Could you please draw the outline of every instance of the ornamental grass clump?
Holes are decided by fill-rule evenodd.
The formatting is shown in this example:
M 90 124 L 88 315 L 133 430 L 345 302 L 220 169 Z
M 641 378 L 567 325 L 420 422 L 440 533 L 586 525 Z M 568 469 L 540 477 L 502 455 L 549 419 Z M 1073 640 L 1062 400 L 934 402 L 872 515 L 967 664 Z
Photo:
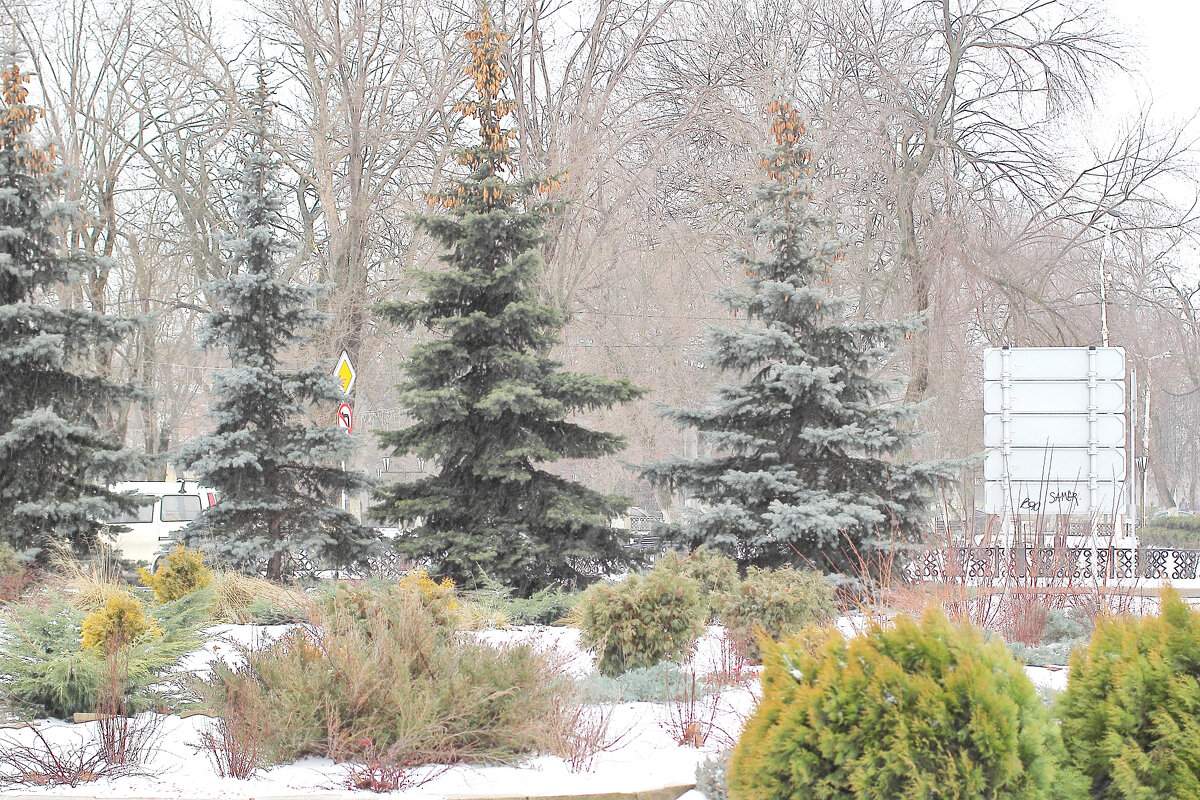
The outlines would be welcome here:
M 645 575 L 634 574 L 619 582 L 595 584 L 587 589 L 573 612 L 581 632 L 581 645 L 596 654 L 597 668 L 603 675 L 616 676 L 633 669 L 653 666 L 665 660 L 678 660 L 690 654 L 705 628 L 706 605 L 701 601 L 698 582 L 684 575 L 663 571 L 655 571 Z
M 834 630 L 812 630 L 767 650 L 762 699 L 735 749 L 729 776 L 729 797 L 741 800 L 972 800 L 1029 800 L 1081 798 L 1079 776 L 1063 765 L 1060 735 L 1032 684 L 1000 640 L 987 641 L 980 629 L 953 626 L 940 611 L 932 611 L 919 622 L 908 617 L 848 641 Z
M 268 647 L 246 651 L 240 665 L 214 664 L 212 676 L 194 686 L 202 706 L 226 718 L 232 740 L 256 742 L 263 764 L 287 763 L 309 754 L 358 763 L 382 751 L 399 764 L 510 763 L 536 752 L 551 752 L 560 740 L 560 710 L 569 706 L 574 687 L 553 657 L 530 646 L 492 647 L 455 635 L 455 617 L 444 592 L 427 593 L 419 578 L 394 584 L 342 584 L 312 602 L 306 626 L 296 628 Z M 255 707 L 255 715 L 237 714 L 237 706 Z
M 1174 590 L 1164 590 L 1160 615 L 1149 617 L 1124 616 L 1100 619 L 1088 646 L 1072 656 L 1068 686 L 1057 706 L 1068 754 L 1090 783 L 1090 797 L 1101 800 L 1200 798 L 1200 614 L 1190 609 Z
M 253 623 L 262 624 L 279 624 L 301 621 L 302 611 L 300 600 L 302 593 L 264 579 L 233 572 L 219 572 L 214 574 L 212 588 L 214 598 L 211 614 L 214 621 L 237 624 Z

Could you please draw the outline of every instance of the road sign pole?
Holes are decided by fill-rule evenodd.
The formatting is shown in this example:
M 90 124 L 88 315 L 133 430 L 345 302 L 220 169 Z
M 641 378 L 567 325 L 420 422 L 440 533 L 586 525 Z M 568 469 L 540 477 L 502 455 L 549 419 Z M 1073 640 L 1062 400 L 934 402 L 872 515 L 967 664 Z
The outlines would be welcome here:
M 347 351 L 342 350 L 333 374 L 338 380 L 343 393 L 347 398 L 347 402 L 342 402 L 337 409 L 336 418 L 336 424 L 345 429 L 349 436 L 353 431 L 353 410 L 348 401 L 352 394 L 356 380 L 356 372 Z M 341 506 L 343 511 L 348 511 L 348 496 L 344 488 L 341 493 Z M 341 462 L 341 470 L 346 471 L 346 462 L 343 458 Z

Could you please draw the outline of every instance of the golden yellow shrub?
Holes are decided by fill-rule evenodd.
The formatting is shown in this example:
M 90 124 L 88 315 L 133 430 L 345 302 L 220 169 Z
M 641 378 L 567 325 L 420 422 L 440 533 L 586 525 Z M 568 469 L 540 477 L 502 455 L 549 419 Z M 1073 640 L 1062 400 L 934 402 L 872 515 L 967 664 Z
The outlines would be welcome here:
M 213 584 L 213 571 L 204 565 L 204 554 L 199 550 L 186 550 L 181 543 L 175 551 L 160 561 L 159 568 L 152 573 L 142 567 L 138 570 L 142 584 L 152 589 L 156 599 L 159 603 L 171 602 Z
M 156 638 L 162 636 L 162 631 L 155 620 L 148 616 L 141 601 L 129 591 L 119 590 L 110 593 L 104 603 L 86 616 L 82 624 L 82 649 L 100 648 L 104 650 L 126 646 L 148 636 Z

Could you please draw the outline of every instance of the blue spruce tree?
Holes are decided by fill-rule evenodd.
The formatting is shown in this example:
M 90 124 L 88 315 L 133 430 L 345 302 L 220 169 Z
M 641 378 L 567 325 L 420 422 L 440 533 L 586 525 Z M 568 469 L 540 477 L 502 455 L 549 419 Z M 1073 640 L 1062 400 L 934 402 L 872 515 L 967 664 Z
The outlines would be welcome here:
M 721 369 L 744 377 L 742 385 L 720 386 L 712 403 L 702 410 L 670 409 L 665 413 L 680 426 L 696 428 L 715 454 L 689 459 L 674 457 L 645 467 L 648 479 L 700 501 L 698 509 L 670 533 L 685 547 L 705 545 L 734 557 L 743 566 L 805 565 L 847 575 L 873 570 L 918 529 L 922 511 L 938 481 L 951 473 L 946 463 L 902 463 L 896 458 L 914 442 L 912 405 L 887 405 L 897 385 L 874 377 L 901 338 L 917 329 L 920 320 L 873 322 L 854 317 L 850 303 L 825 289 L 842 247 L 811 207 L 811 149 L 795 110 L 785 104 L 773 103 L 775 148 L 761 159 L 768 178 L 757 190 L 760 211 L 751 228 L 765 249 L 765 255 L 736 254 L 748 279 L 744 289 L 723 291 L 720 301 L 747 321 L 740 328 L 712 330 L 713 362 Z
M 416 482 L 395 484 L 377 491 L 376 517 L 389 521 L 419 522 L 417 530 L 397 543 L 404 555 L 430 561 L 435 572 L 469 584 L 486 574 L 525 595 L 554 583 L 577 584 L 593 570 L 615 570 L 630 564 L 630 555 L 609 521 L 628 506 L 626 498 L 604 495 L 538 467 L 562 458 L 590 458 L 618 452 L 625 444 L 620 436 L 588 429 L 567 419 L 571 413 L 627 402 L 644 392 L 627 381 L 566 372 L 548 355 L 563 324 L 560 314 L 536 300 L 536 281 L 543 264 L 539 249 L 547 220 L 559 211 L 554 204 L 537 199 L 557 181 L 511 180 L 510 143 L 513 134 L 501 125 L 513 104 L 500 96 L 505 77 L 500 64 L 504 34 L 495 31 L 485 5 L 479 28 L 466 34 L 471 46 L 470 72 L 477 97 L 455 107 L 478 123 L 480 144 L 457 152 L 457 161 L 471 173 L 432 198 L 450 213 L 422 217 L 419 223 L 445 247 L 445 269 L 422 273 L 423 299 L 386 305 L 379 310 L 385 319 L 410 329 L 420 325 L 437 335 L 413 349 L 399 394 L 414 422 L 405 429 L 383 433 L 380 440 L 396 454 L 416 453 L 437 464 L 437 474 Z
M 184 543 L 200 547 L 218 562 L 250 572 L 265 567 L 268 578 L 277 580 L 292 571 L 301 550 L 310 559 L 338 566 L 359 564 L 375 551 L 376 533 L 338 506 L 342 493 L 358 493 L 373 485 L 364 475 L 337 466 L 352 452 L 352 441 L 338 426 L 314 426 L 305 419 L 310 412 L 329 413 L 341 395 L 327 364 L 287 370 L 285 360 L 291 349 L 328 323 L 328 316 L 313 307 L 326 287 L 295 285 L 280 274 L 279 257 L 288 249 L 283 240 L 282 198 L 268 141 L 271 100 L 264 73 L 260 71 L 257 89 L 250 95 L 252 122 L 237 197 L 236 235 L 227 243 L 228 277 L 207 287 L 215 308 L 206 321 L 204 344 L 226 346 L 231 366 L 215 376 L 210 414 L 216 430 L 183 446 L 177 463 L 218 492 L 219 502 L 182 532 Z
M 47 545 L 58 542 L 82 553 L 95 543 L 101 520 L 118 510 L 130 510 L 137 505 L 130 497 L 114 494 L 105 486 L 140 467 L 140 456 L 101 429 L 101 419 L 120 404 L 135 399 L 135 389 L 89 370 L 90 356 L 115 346 L 134 329 L 131 319 L 98 314 L 85 308 L 63 308 L 57 304 L 86 265 L 79 258 L 64 254 L 55 230 L 76 212 L 59 200 L 64 176 L 54 165 L 53 147 L 39 147 L 33 140 L 33 129 L 42 112 L 27 102 L 27 78 L 13 57 L 0 77 L 0 542 L 7 542 L 28 558 L 45 558 Z

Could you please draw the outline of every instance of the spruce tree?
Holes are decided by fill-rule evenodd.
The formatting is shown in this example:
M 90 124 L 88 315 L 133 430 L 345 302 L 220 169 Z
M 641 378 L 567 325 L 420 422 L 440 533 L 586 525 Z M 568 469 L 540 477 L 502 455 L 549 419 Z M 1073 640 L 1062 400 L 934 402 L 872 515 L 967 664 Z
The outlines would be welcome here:
M 79 257 L 64 254 L 56 231 L 74 217 L 75 211 L 60 201 L 64 175 L 54 165 L 54 148 L 36 145 L 32 134 L 42 111 L 27 102 L 27 78 L 13 56 L 0 77 L 0 542 L 7 542 L 28 558 L 45 558 L 48 544 L 58 543 L 83 553 L 95 543 L 101 520 L 118 510 L 131 510 L 136 504 L 132 498 L 114 494 L 105 486 L 139 467 L 140 458 L 114 437 L 101 431 L 100 420 L 117 405 L 135 398 L 135 389 L 89 370 L 89 358 L 98 351 L 115 346 L 134 329 L 131 319 L 98 314 L 85 308 L 59 307 L 85 265 Z
M 654 484 L 671 487 L 701 502 L 685 522 L 670 532 L 685 547 L 705 545 L 731 555 L 743 566 L 810 565 L 832 573 L 859 574 L 893 552 L 893 545 L 915 534 L 932 487 L 950 468 L 936 463 L 901 463 L 896 457 L 914 442 L 912 405 L 887 405 L 897 385 L 875 376 L 902 337 L 917 329 L 920 320 L 871 322 L 857 317 L 851 303 L 827 290 L 830 275 L 842 248 L 812 207 L 811 149 L 796 111 L 785 104 L 773 103 L 775 147 L 761 158 L 768 179 L 757 188 L 758 211 L 751 226 L 763 249 L 762 255 L 734 254 L 748 279 L 744 288 L 724 290 L 718 299 L 746 322 L 741 327 L 711 331 L 712 361 L 721 369 L 742 377 L 744 383 L 719 387 L 711 404 L 699 410 L 668 409 L 665 413 L 681 427 L 696 427 L 715 454 L 689 459 L 674 457 L 646 467 L 645 474 Z
M 537 466 L 563 458 L 590 458 L 618 452 L 625 444 L 618 435 L 590 430 L 567 420 L 571 413 L 627 402 L 643 392 L 628 381 L 567 372 L 548 355 L 564 322 L 556 310 L 538 302 L 535 283 L 544 263 L 538 250 L 547 221 L 562 209 L 542 196 L 558 184 L 558 180 L 513 180 L 509 149 L 513 134 L 501 125 L 513 104 L 500 96 L 505 77 L 499 62 L 506 34 L 495 31 L 485 6 L 478 29 L 467 33 L 472 58 L 468 67 L 477 96 L 454 107 L 478 123 L 480 144 L 457 151 L 457 161 L 471 172 L 429 199 L 449 213 L 419 217 L 419 224 L 445 248 L 444 269 L 420 274 L 424 298 L 382 306 L 378 313 L 396 325 L 427 328 L 435 336 L 413 348 L 399 392 L 413 423 L 406 428 L 381 434 L 381 442 L 396 454 L 415 453 L 436 464 L 438 473 L 418 481 L 394 484 L 375 493 L 380 503 L 372 512 L 381 520 L 418 523 L 417 529 L 397 544 L 403 554 L 430 561 L 435 572 L 469 584 L 486 574 L 525 595 L 553 583 L 578 584 L 590 570 L 616 570 L 630 564 L 628 550 L 609 522 L 629 501 L 600 493 Z
M 228 277 L 207 287 L 214 306 L 205 323 L 204 345 L 226 347 L 231 366 L 214 376 L 209 416 L 216 422 L 214 431 L 183 446 L 177 463 L 218 492 L 219 502 L 183 531 L 183 542 L 200 547 L 220 563 L 251 572 L 265 567 L 268 578 L 277 579 L 291 571 L 292 557 L 302 551 L 311 559 L 334 567 L 361 563 L 374 552 L 375 533 L 338 506 L 342 493 L 358 493 L 373 485 L 364 475 L 338 467 L 353 449 L 349 436 L 340 427 L 312 425 L 306 417 L 311 412 L 332 414 L 332 404 L 342 397 L 327 363 L 289 370 L 285 362 L 291 351 L 329 321 L 314 305 L 327 287 L 296 285 L 280 274 L 279 259 L 286 250 L 282 195 L 268 138 L 271 100 L 263 71 L 249 99 L 251 118 L 237 195 L 236 235 L 226 242 Z

